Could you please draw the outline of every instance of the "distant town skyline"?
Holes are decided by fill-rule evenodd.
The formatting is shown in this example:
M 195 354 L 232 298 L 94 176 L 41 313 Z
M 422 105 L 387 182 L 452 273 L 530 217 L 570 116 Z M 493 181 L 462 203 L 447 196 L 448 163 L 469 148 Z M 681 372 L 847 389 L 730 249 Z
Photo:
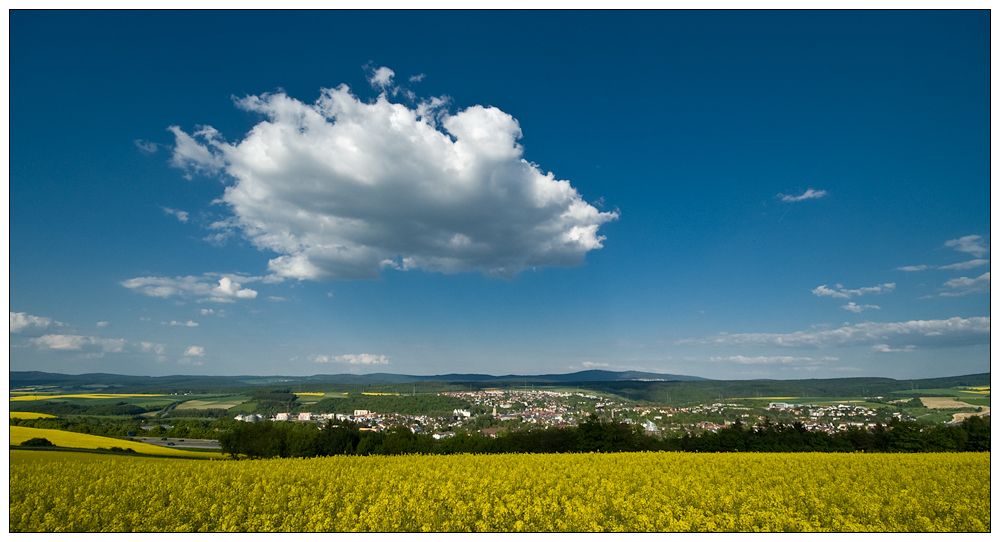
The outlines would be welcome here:
M 591 369 L 664 373 L 716 379 L 886 377 L 905 379 L 980 373 L 990 371 L 990 11 L 453 11 L 193 12 L 20 10 L 10 12 L 10 369 L 69 373 L 268 375 L 396 373 L 559 374 Z

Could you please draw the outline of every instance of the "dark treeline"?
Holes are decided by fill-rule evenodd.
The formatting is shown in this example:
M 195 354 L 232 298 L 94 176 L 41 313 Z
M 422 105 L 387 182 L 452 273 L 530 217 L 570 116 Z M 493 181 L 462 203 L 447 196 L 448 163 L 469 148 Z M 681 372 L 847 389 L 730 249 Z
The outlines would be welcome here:
M 871 431 L 857 428 L 834 434 L 807 431 L 800 423 L 789 425 L 766 423 L 750 428 L 738 424 L 701 435 L 663 438 L 647 434 L 635 425 L 600 421 L 593 417 L 578 427 L 554 428 L 503 433 L 494 438 L 477 434 L 458 433 L 454 436 L 438 440 L 429 435 L 412 433 L 408 428 L 398 427 L 382 432 L 365 431 L 348 422 L 335 426 L 331 421 L 319 429 L 306 424 L 265 422 L 238 424 L 219 438 L 223 451 L 235 458 L 308 457 L 335 455 L 356 455 L 538 453 L 627 452 L 640 451 L 730 452 L 941 452 L 990 451 L 990 424 L 980 417 L 972 417 L 955 426 L 925 426 L 910 422 L 896 421 L 885 427 L 879 425 Z
M 40 405 L 34 405 L 30 407 L 32 412 L 61 416 L 70 415 L 119 416 L 138 416 L 153 410 L 159 409 L 123 402 L 119 402 L 115 404 L 95 405 L 83 405 L 65 402 L 50 402 Z

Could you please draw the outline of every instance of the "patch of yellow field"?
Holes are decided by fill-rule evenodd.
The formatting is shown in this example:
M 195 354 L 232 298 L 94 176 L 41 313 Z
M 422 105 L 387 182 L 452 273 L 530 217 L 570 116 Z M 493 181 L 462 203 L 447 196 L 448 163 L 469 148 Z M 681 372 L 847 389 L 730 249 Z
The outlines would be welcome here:
M 304 396 L 323 396 L 326 394 L 322 392 L 295 392 L 295 395 Z
M 66 394 L 64 395 L 22 395 L 10 397 L 9 401 L 27 401 L 44 400 L 62 398 L 76 398 L 99 399 L 110 399 L 136 397 L 163 397 L 163 394 Z
M 30 420 L 42 418 L 55 418 L 56 416 L 48 414 L 37 413 L 31 412 L 18 412 L 12 411 L 8 414 L 10 418 L 18 418 L 24 420 Z
M 389 393 L 369 392 L 363 392 L 360 394 L 368 396 L 398 396 L 401 394 L 397 393 Z
M 18 445 L 32 438 L 45 438 L 57 446 L 90 449 L 117 447 L 124 448 L 130 448 L 139 453 L 183 457 L 210 458 L 224 459 L 223 453 L 211 452 L 193 452 L 139 442 L 59 430 L 14 426 L 10 426 L 10 445 Z

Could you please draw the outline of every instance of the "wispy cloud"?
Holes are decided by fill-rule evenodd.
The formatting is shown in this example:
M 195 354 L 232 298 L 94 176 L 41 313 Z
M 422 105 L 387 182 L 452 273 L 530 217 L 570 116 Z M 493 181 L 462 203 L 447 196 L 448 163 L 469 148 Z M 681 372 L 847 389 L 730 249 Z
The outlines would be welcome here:
M 990 291 L 990 273 L 988 272 L 974 278 L 962 277 L 951 279 L 944 283 L 945 287 L 952 290 L 943 292 L 939 295 L 947 297 L 961 296 L 973 293 Z
M 139 139 L 135 139 L 134 143 L 140 150 L 147 154 L 152 154 L 156 152 L 161 145 L 153 142 L 149 142 Z
M 889 353 L 910 352 L 914 351 L 915 347 L 914 345 L 909 345 L 897 348 L 893 348 L 888 345 L 884 344 L 877 344 L 872 347 L 871 351 L 875 353 Z
M 930 269 L 955 270 L 965 270 L 990 264 L 990 259 L 973 259 L 973 260 L 935 267 L 927 265 L 907 266 L 895 268 L 895 269 L 908 272 L 919 271 Z
M 173 296 L 184 297 L 199 297 L 198 301 L 233 302 L 237 299 L 255 299 L 259 293 L 251 289 L 242 287 L 242 283 L 259 281 L 274 282 L 266 277 L 257 277 L 234 275 L 223 275 L 216 280 L 216 274 L 207 274 L 201 277 L 190 276 L 173 278 L 165 277 L 139 277 L 123 281 L 121 285 L 134 291 L 153 297 L 169 298 Z
M 980 235 L 971 235 L 947 241 L 944 246 L 955 248 L 955 250 L 972 254 L 978 258 L 989 252 L 989 248 L 982 245 L 983 239 Z
M 186 322 L 171 321 L 169 325 L 173 326 L 197 327 L 200 324 L 190 320 Z
M 681 339 L 677 344 L 701 344 L 731 347 L 750 346 L 761 346 L 803 348 L 821 348 L 888 344 L 894 342 L 926 347 L 942 347 L 981 344 L 989 344 L 990 332 L 990 317 L 959 318 L 955 317 L 945 320 L 919 320 L 891 323 L 881 323 L 869 322 L 826 330 L 799 331 L 791 333 L 759 333 L 723 334 L 699 339 Z
M 814 365 L 820 362 L 810 357 L 776 356 L 748 356 L 736 355 L 738 356 L 720 357 L 711 357 L 709 361 L 718 362 L 730 362 L 740 364 L 766 364 L 771 365 L 775 364 L 788 365 Z
M 10 312 L 10 333 L 19 333 L 31 327 L 44 329 L 54 324 L 62 327 L 63 323 L 55 321 L 51 318 L 34 316 L 23 312 Z
M 829 194 L 824 190 L 819 190 L 817 191 L 810 188 L 803 193 L 797 196 L 777 194 L 781 201 L 790 203 L 802 201 L 810 199 L 815 199 L 823 197 Z
M 409 82 L 419 82 L 423 80 L 426 76 L 427 75 L 423 73 L 419 73 L 421 74 L 411 76 L 408 78 Z
M 848 299 L 854 296 L 862 296 L 868 294 L 879 294 L 892 292 L 895 289 L 896 283 L 886 283 L 870 287 L 865 287 L 857 289 L 846 289 L 840 284 L 836 284 L 834 289 L 829 289 L 826 285 L 822 285 L 812 290 L 813 294 L 820 297 L 828 296 L 830 297 Z
M 988 259 L 975 259 L 969 261 L 952 264 L 938 267 L 939 269 L 956 270 L 965 270 L 970 269 L 984 265 L 988 265 L 991 261 Z
M 357 355 L 347 354 L 338 356 L 316 355 L 308 357 L 310 360 L 317 363 L 342 363 L 354 365 L 384 365 L 389 364 L 389 359 L 383 355 L 375 355 L 362 353 Z
M 89 346 L 93 346 L 97 347 L 104 352 L 121 352 L 126 344 L 125 339 L 105 339 L 100 337 L 76 335 L 50 334 L 28 340 L 40 349 L 63 350 L 81 350 Z
M 182 223 L 188 223 L 189 212 L 177 210 L 166 207 L 161 207 L 166 214 L 173 215 Z

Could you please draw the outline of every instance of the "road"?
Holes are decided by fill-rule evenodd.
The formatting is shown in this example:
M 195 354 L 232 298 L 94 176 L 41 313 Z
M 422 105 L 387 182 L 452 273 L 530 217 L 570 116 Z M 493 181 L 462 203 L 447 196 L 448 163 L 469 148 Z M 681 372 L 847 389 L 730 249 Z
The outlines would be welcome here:
M 185 439 L 154 437 L 133 437 L 132 440 L 165 447 L 175 447 L 214 450 L 222 449 L 217 440 L 205 439 Z

